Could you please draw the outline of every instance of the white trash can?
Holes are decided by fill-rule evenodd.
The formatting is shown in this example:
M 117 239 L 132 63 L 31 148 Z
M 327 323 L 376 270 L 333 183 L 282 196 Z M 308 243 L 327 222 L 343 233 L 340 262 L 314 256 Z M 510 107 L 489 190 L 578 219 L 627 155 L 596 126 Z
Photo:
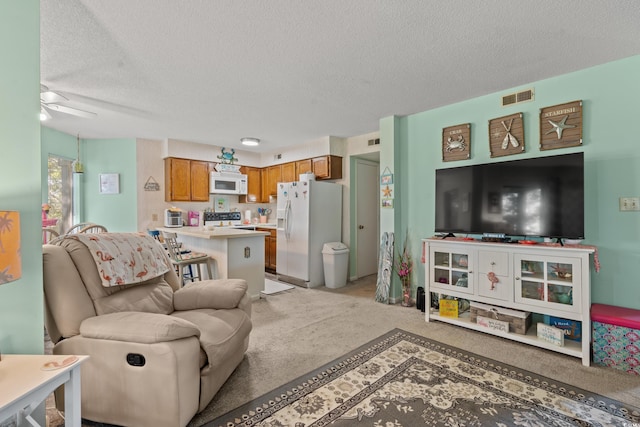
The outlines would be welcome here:
M 343 242 L 330 242 L 324 244 L 322 252 L 323 256 L 324 273 L 325 281 L 325 286 L 329 288 L 339 288 L 345 286 L 347 282 L 348 270 L 348 263 L 349 249 Z

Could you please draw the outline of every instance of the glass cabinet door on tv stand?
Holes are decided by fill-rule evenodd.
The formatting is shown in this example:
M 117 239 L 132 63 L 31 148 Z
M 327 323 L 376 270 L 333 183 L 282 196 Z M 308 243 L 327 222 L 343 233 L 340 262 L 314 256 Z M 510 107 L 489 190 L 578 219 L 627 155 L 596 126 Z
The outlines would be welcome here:
M 445 294 L 449 294 L 459 292 L 466 294 L 474 294 L 473 277 L 471 267 L 473 264 L 473 259 L 470 253 L 459 247 L 450 249 L 445 246 L 430 250 L 430 256 L 433 261 L 433 267 L 430 271 L 431 277 L 432 288 L 441 289 Z
M 515 282 L 515 301 L 533 306 L 544 307 L 564 312 L 576 312 L 580 310 L 579 303 L 581 299 L 581 271 L 579 261 L 574 258 L 550 257 L 531 255 L 514 254 L 514 269 L 516 273 Z

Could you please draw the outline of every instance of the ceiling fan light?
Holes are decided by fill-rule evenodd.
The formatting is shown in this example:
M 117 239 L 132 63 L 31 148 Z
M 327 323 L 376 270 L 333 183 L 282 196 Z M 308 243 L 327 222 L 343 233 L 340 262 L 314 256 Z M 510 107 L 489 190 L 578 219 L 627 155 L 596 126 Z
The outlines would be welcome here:
M 260 139 L 256 138 L 252 138 L 246 137 L 245 138 L 241 138 L 241 142 L 243 145 L 250 146 L 258 146 L 260 142 Z
M 51 117 L 49 113 L 43 108 L 45 107 L 41 107 L 41 112 L 40 110 L 39 117 L 40 121 L 45 121 L 50 119 Z

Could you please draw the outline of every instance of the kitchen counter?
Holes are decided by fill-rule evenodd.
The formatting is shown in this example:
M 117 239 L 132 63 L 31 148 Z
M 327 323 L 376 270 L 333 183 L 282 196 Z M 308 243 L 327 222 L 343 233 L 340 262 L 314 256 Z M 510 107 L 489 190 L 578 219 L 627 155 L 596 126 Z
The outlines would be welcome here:
M 204 230 L 200 227 L 178 227 L 174 228 L 158 227 L 157 231 L 176 233 L 184 248 L 210 255 L 215 261 L 215 269 L 214 278 L 240 278 L 246 280 L 248 285 L 248 292 L 252 299 L 256 301 L 260 296 L 260 292 L 264 290 L 265 242 L 265 236 L 269 232 L 238 229 L 230 227 L 217 227 L 210 231 Z
M 255 230 L 260 228 L 265 229 L 274 229 L 274 231 L 277 227 L 277 224 L 273 223 L 260 223 L 256 224 L 245 224 L 234 226 L 233 228 L 237 229 L 250 230 Z
M 243 229 L 236 227 L 216 227 L 212 230 L 205 230 L 201 227 L 193 227 L 185 226 L 183 227 L 177 227 L 173 228 L 165 227 L 158 227 L 157 230 L 167 232 L 173 232 L 180 236 L 182 235 L 195 237 L 205 239 L 220 239 L 239 238 L 246 237 L 250 235 L 258 235 L 263 236 L 269 233 L 259 231 Z M 247 225 L 247 227 L 254 227 L 251 225 Z

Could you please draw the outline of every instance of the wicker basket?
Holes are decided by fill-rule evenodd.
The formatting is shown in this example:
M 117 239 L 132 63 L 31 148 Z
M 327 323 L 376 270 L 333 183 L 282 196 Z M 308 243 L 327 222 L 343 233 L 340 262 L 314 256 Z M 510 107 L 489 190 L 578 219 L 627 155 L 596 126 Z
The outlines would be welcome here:
M 470 302 L 470 318 L 473 323 L 477 323 L 477 317 L 480 316 L 507 322 L 509 323 L 509 332 L 511 332 L 524 335 L 532 324 L 531 313 L 481 303 L 475 302 Z

